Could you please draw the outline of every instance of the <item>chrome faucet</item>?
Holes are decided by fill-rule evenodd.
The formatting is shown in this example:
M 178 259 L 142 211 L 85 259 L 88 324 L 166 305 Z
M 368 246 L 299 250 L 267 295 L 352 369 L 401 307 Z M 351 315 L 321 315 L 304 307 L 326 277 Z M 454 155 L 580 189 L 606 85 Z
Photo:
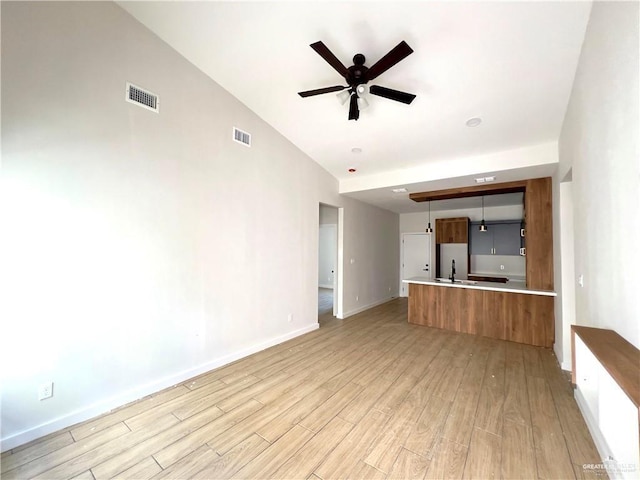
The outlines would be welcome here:
M 455 266 L 455 259 L 452 259 L 451 268 L 451 274 L 450 278 L 452 283 L 456 282 L 455 281 L 455 275 L 456 271 Z

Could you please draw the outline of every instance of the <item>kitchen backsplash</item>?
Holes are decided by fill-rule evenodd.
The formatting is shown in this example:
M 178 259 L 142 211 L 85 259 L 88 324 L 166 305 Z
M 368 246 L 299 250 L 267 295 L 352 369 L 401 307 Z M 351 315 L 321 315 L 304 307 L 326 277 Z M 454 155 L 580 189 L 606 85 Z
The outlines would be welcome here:
M 511 278 L 524 280 L 526 275 L 525 256 L 487 255 L 470 255 L 470 272 L 480 274 L 484 274 L 503 275 Z M 502 265 L 504 266 L 504 271 L 499 267 Z
M 455 259 L 456 269 L 456 277 L 460 279 L 467 278 L 468 272 L 468 267 L 467 262 L 468 256 L 468 247 L 466 243 L 449 243 L 449 244 L 440 244 L 440 266 L 441 264 L 440 276 L 444 278 L 449 278 L 451 271 L 451 261 Z

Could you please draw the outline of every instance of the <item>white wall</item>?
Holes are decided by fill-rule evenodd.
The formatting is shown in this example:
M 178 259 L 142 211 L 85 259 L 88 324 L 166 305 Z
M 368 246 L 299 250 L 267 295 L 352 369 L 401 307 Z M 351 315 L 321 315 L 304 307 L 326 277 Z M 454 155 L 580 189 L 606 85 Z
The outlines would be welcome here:
M 553 187 L 554 203 L 554 284 L 557 295 L 555 303 L 555 335 L 554 350 L 562 368 L 568 371 L 572 369 L 570 328 L 575 322 L 575 305 L 574 228 L 573 214 L 574 208 L 572 183 L 568 177 L 563 182 L 559 182 L 554 179 Z
M 343 196 L 344 212 L 344 227 L 342 232 L 344 240 L 343 265 L 345 281 L 342 319 L 397 296 L 399 291 L 400 271 L 398 260 L 400 254 L 399 227 L 399 214 L 380 209 Z
M 572 169 L 575 248 L 575 276 L 584 275 L 584 287 L 575 286 L 576 310 L 575 319 L 578 324 L 612 329 L 640 348 L 640 311 L 638 307 L 638 273 L 640 269 L 640 256 L 637 251 L 640 234 L 640 173 L 639 23 L 640 4 L 636 2 L 594 2 L 559 143 L 560 173 L 555 182 Z
M 500 275 L 508 277 L 510 281 L 515 280 L 522 281 L 526 280 L 526 258 L 523 256 L 509 255 L 470 255 L 470 272 L 479 274 Z
M 117 6 L 106 2 L 2 2 L 2 171 L 0 313 L 3 340 L 0 355 L 2 394 L 1 440 L 3 450 L 97 414 L 283 340 L 317 328 L 318 240 L 320 202 L 343 207 L 346 227 L 342 249 L 360 262 L 345 271 L 343 283 L 350 293 L 360 290 L 360 304 L 380 302 L 390 296 L 382 285 L 397 284 L 397 215 L 340 197 L 337 180 Z M 160 95 L 159 115 L 124 101 L 126 80 Z M 233 125 L 252 133 L 253 146 L 249 149 L 230 140 Z M 36 397 L 39 384 L 54 381 L 54 397 L 40 403 Z M 356 307 L 350 298 L 346 308 Z
M 373 189 L 383 188 L 387 190 L 391 185 L 408 186 L 418 182 L 433 182 L 438 183 L 441 179 L 448 183 L 450 178 L 461 177 L 469 178 L 477 174 L 482 175 L 488 172 L 501 172 L 500 176 L 503 180 L 510 170 L 525 169 L 536 171 L 547 172 L 546 166 L 558 164 L 556 140 L 536 145 L 529 145 L 491 153 L 452 158 L 443 158 L 436 161 L 430 161 L 416 167 L 404 168 L 389 172 L 385 172 L 368 175 L 357 175 L 340 181 L 340 193 L 358 192 Z M 536 174 L 533 178 L 539 177 L 546 174 Z
M 517 205 L 513 206 L 507 206 L 485 207 L 484 212 L 485 220 L 490 221 L 510 220 L 523 218 L 523 209 L 522 205 Z M 409 213 L 400 215 L 400 229 L 402 233 L 411 233 L 424 232 L 429 220 L 428 212 L 420 213 Z M 435 219 L 443 218 L 467 217 L 472 221 L 482 221 L 482 209 L 479 205 L 478 208 L 443 210 L 431 210 L 431 223 L 435 233 Z

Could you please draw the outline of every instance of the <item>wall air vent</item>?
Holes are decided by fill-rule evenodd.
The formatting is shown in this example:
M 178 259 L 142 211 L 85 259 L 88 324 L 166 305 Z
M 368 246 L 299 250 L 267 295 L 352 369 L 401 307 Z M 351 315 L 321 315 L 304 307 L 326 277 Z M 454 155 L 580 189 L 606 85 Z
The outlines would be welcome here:
M 248 133 L 238 129 L 239 128 L 234 127 L 233 130 L 233 140 L 246 146 L 249 147 L 251 146 L 251 134 Z
M 156 95 L 128 82 L 126 84 L 126 100 L 137 105 L 157 113 L 159 112 L 159 97 Z

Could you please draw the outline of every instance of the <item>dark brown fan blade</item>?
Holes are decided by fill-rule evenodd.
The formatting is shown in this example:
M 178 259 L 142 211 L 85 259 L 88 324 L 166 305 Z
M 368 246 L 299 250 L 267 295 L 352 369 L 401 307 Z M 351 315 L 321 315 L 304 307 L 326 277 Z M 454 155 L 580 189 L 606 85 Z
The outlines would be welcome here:
M 357 121 L 359 117 L 359 110 L 358 106 L 357 101 L 358 98 L 356 94 L 352 94 L 350 99 L 349 120 L 355 120 Z
M 369 88 L 370 94 L 379 96 L 407 104 L 410 104 L 416 97 L 416 95 L 403 92 L 391 89 L 384 87 L 374 85 Z
M 372 80 L 414 52 L 411 48 L 405 41 L 401 41 L 401 42 L 377 62 L 368 69 L 368 79 Z
M 348 71 L 346 67 L 340 61 L 326 46 L 322 41 L 319 41 L 309 45 L 343 77 L 346 78 Z
M 298 92 L 299 95 L 304 98 L 305 97 L 340 91 L 350 87 L 347 86 L 334 86 L 330 87 L 301 92 Z

